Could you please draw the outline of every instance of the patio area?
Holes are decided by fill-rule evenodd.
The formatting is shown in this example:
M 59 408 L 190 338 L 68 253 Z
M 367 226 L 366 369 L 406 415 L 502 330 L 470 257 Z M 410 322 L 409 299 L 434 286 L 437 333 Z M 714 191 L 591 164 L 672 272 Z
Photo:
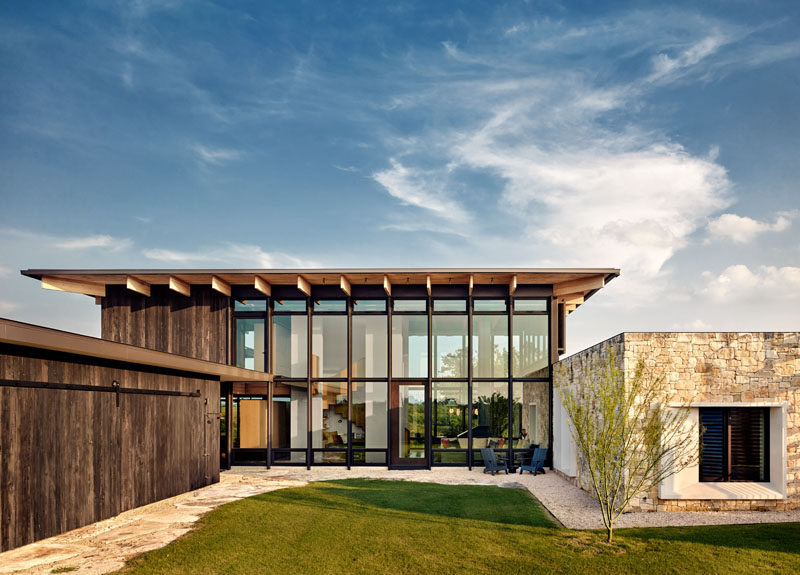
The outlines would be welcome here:
M 165 545 L 189 531 L 197 520 L 212 509 L 227 502 L 278 489 L 303 486 L 312 481 L 363 478 L 428 482 L 446 484 L 496 485 L 511 488 L 526 488 L 568 529 L 593 529 L 602 527 L 596 505 L 589 495 L 550 471 L 543 476 L 500 474 L 493 477 L 476 469 L 471 472 L 462 468 L 439 468 L 432 470 L 399 471 L 382 468 L 365 468 L 348 470 L 341 468 L 274 468 L 270 470 L 248 467 L 239 467 L 221 474 L 220 483 L 123 513 L 115 517 L 7 552 L 0 555 L 0 573 L 23 572 L 37 574 L 49 573 L 58 568 L 78 567 L 75 573 L 107 573 L 120 568 L 128 558 Z M 629 513 L 619 519 L 617 527 L 640 527 L 759 523 L 800 522 L 800 510 L 787 512 L 725 512 Z

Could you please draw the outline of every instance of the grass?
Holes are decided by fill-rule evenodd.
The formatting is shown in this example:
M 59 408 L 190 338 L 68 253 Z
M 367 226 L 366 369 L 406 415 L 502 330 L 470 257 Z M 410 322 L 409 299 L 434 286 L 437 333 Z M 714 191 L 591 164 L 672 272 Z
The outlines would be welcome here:
M 236 574 L 289 573 L 296 574 L 469 573 L 648 573 L 800 573 L 800 524 L 674 528 L 622 529 L 615 531 L 615 546 L 604 543 L 604 533 L 569 530 L 557 527 L 537 501 L 525 490 L 483 486 L 458 486 L 373 480 L 316 482 L 303 487 L 276 491 L 224 505 L 201 519 L 198 529 L 167 546 L 132 559 L 119 574 Z

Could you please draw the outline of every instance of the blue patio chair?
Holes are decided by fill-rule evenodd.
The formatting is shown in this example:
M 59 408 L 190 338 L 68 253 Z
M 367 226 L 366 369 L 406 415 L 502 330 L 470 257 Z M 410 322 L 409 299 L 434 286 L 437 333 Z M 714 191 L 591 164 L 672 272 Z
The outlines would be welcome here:
M 483 472 L 485 473 L 490 472 L 494 476 L 497 471 L 504 471 L 508 475 L 508 466 L 506 461 L 499 461 L 493 449 L 487 448 L 481 448 L 481 455 L 485 465 Z
M 540 472 L 545 474 L 544 465 L 547 453 L 547 448 L 534 448 L 531 458 L 528 464 L 523 463 L 520 467 L 520 474 L 527 470 L 535 476 Z

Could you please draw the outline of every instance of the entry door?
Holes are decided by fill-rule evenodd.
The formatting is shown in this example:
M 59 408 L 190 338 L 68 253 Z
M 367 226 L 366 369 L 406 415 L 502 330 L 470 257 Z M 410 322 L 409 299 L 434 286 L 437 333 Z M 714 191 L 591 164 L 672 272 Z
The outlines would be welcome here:
M 391 441 L 390 450 L 390 462 L 391 466 L 408 467 L 427 467 L 427 434 L 426 407 L 427 397 L 425 384 L 416 382 L 401 382 L 393 381 L 391 389 L 390 408 Z

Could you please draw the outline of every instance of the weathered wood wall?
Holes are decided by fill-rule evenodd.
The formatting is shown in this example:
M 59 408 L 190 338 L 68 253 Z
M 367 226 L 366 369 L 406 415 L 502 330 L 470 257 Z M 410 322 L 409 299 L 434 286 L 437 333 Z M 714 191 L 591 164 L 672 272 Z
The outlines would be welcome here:
M 91 358 L 0 343 L 0 379 L 105 386 L 116 380 L 124 387 L 201 393 L 201 397 L 120 394 L 120 406 L 116 407 L 116 394 L 105 392 L 8 387 L 0 384 L 0 552 L 116 515 L 123 511 L 219 481 L 219 381 L 204 375 L 170 371 L 134 364 Z
M 169 290 L 167 286 L 153 285 L 149 297 L 133 292 L 124 286 L 108 286 L 102 304 L 102 338 L 118 342 L 219 363 L 228 363 L 229 298 L 205 286 L 192 286 L 190 298 Z

